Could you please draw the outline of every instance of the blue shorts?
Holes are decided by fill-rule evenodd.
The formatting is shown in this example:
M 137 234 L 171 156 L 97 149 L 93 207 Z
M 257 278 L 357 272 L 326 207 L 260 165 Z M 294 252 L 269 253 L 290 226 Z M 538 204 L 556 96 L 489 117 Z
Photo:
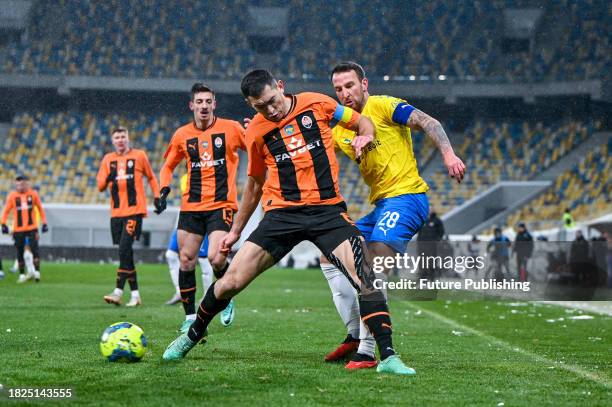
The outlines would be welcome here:
M 404 252 L 406 245 L 419 230 L 429 217 L 429 204 L 428 199 L 425 193 L 419 193 L 417 194 L 406 194 L 394 197 L 378 200 L 375 205 L 375 209 L 367 215 L 357 221 L 356 225 L 364 237 L 367 242 L 383 242 L 390 246 L 400 253 Z
M 177 230 L 175 229 L 173 233 L 169 242 L 167 250 L 174 251 L 174 252 L 179 253 L 178 241 L 177 236 Z M 199 254 L 198 257 L 201 258 L 207 258 L 208 246 L 208 238 L 206 235 L 205 237 L 200 248 Z

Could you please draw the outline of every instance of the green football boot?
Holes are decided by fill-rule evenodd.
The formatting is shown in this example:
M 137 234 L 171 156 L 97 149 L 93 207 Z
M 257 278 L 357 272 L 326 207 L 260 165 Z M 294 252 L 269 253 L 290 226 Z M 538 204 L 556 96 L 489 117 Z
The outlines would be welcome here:
M 178 337 L 167 347 L 162 356 L 163 360 L 172 361 L 179 360 L 183 359 L 186 355 L 197 343 L 193 341 L 189 338 L 187 334 L 182 334 Z
M 416 371 L 411 368 L 406 366 L 402 361 L 398 355 L 393 355 L 388 357 L 384 360 L 379 363 L 377 367 L 377 372 L 382 373 L 388 373 L 404 375 L 415 375 Z
M 234 303 L 234 299 L 231 299 L 230 303 L 227 306 L 220 314 L 220 320 L 222 325 L 227 327 L 227 326 L 231 325 L 234 319 L 235 315 Z

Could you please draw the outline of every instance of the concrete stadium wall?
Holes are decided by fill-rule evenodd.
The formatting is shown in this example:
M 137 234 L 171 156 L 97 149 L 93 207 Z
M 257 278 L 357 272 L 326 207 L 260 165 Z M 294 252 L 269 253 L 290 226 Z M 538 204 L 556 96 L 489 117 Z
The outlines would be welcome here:
M 117 248 L 112 245 L 110 233 L 110 213 L 108 205 L 101 205 L 46 204 L 45 208 L 50 232 L 40 235 L 41 258 L 46 261 L 97 262 L 113 263 L 117 261 Z M 160 216 L 153 213 L 153 208 L 149 208 L 149 215 L 144 221 L 142 232 L 150 235 L 149 245 L 145 246 L 143 238 L 134 245 L 136 261 L 146 263 L 162 263 L 166 261 L 164 256 L 169 239 L 176 226 L 180 208 L 171 207 Z M 321 253 L 312 243 L 305 241 L 296 246 L 279 264 L 283 266 L 290 264 L 296 268 L 305 268 L 316 263 Z M 256 227 L 263 216 L 263 209 L 259 206 L 245 227 L 240 239 L 234 247 L 234 251 L 240 247 Z M 0 235 L 0 259 L 15 259 L 15 254 L 12 238 L 6 235 Z
M 113 247 L 104 248 L 88 247 L 58 246 L 41 246 L 40 251 L 40 256 L 43 262 L 51 261 L 60 263 L 65 262 L 69 262 L 114 263 L 118 265 L 118 255 L 117 248 Z M 165 263 L 165 253 L 166 249 L 151 249 L 139 248 L 134 251 L 136 263 L 146 263 L 150 264 L 161 263 Z M 7 245 L 0 245 L 0 259 L 12 261 L 16 258 L 15 247 Z M 13 264 L 6 261 L 3 265 L 6 273 Z
M 95 248 L 100 249 L 113 248 L 110 232 L 110 208 L 106 205 L 45 204 L 45 209 L 50 232 L 40 235 L 40 247 L 62 247 L 77 250 L 81 248 Z M 143 220 L 143 237 L 134 245 L 135 249 L 153 249 L 157 250 L 166 248 L 170 237 L 174 230 L 178 219 L 179 207 L 170 207 L 161 215 L 153 214 L 153 207 L 148 208 L 149 215 Z M 240 243 L 247 237 L 258 223 L 262 216 L 262 211 L 259 207 L 245 228 Z M 2 235 L 0 239 L 0 245 L 11 246 L 13 242 L 10 236 Z M 150 236 L 147 240 L 144 235 Z
M 113 247 L 110 232 L 110 208 L 106 205 L 82 205 L 60 204 L 45 204 L 45 208 L 49 229 L 48 233 L 40 235 L 40 246 L 71 247 L 96 247 L 100 248 Z M 151 206 L 148 215 L 143 224 L 143 233 L 150 233 L 150 248 L 165 248 L 176 223 L 178 214 L 178 208 L 170 208 L 160 216 L 154 214 Z M 0 244 L 12 244 L 11 238 L 4 235 L 0 240 Z M 144 238 L 135 244 L 137 248 L 143 247 Z

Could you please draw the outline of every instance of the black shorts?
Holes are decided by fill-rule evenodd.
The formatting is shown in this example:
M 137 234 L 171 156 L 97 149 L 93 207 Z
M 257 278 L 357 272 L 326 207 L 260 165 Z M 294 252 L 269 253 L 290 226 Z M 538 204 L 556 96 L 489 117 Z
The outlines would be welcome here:
M 110 219 L 110 223 L 112 240 L 114 245 L 118 245 L 120 243 L 122 234 L 124 231 L 135 240 L 139 240 L 142 231 L 143 217 L 142 215 L 132 215 L 134 216 L 120 217 L 113 217 Z
M 16 246 L 20 246 L 24 247 L 26 244 L 30 244 L 32 242 L 36 243 L 39 238 L 38 230 L 36 228 L 35 230 L 20 232 L 13 232 L 13 239 Z
M 234 210 L 228 208 L 216 209 L 218 210 L 193 212 L 189 211 L 181 211 L 179 215 L 178 225 L 177 229 L 202 236 L 206 236 L 212 232 L 218 230 L 228 232 L 232 226 Z
M 345 203 L 334 205 L 302 206 L 301 207 L 277 209 L 266 212 L 260 223 L 247 240 L 258 245 L 270 253 L 276 262 L 282 259 L 296 245 L 301 241 L 308 240 L 315 244 L 326 256 L 344 241 L 353 236 L 361 236 L 360 232 L 347 215 Z

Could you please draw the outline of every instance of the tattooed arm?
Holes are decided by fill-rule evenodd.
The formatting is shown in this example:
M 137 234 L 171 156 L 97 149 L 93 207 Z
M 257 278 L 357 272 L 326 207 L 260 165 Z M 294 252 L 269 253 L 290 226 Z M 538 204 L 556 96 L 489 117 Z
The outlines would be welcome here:
M 439 121 L 418 109 L 413 109 L 406 125 L 412 129 L 423 131 L 429 138 L 433 140 L 442 155 L 444 163 L 447 168 L 449 175 L 454 178 L 460 183 L 464 176 L 466 169 L 465 165 L 459 157 L 455 155 L 453 148 L 447 135 Z

